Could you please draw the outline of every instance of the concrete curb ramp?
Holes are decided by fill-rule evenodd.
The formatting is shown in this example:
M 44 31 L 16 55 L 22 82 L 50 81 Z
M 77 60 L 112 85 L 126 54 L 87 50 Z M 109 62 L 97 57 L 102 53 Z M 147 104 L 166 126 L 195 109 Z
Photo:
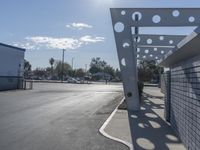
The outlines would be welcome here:
M 100 129 L 99 130 L 100 133 L 104 136 L 108 138 L 121 143 L 129 147 L 131 149 L 129 150 L 133 150 L 133 145 L 129 142 L 121 139 L 117 137 L 115 137 L 110 134 L 106 131 L 107 126 L 108 127 L 117 111 L 118 111 L 118 107 L 124 100 L 124 98 L 123 98 L 119 105 L 118 105 L 108 118 L 104 123 Z M 128 117 L 127 120 L 128 122 Z M 115 131 L 118 132 L 120 131 Z M 131 135 L 130 138 L 131 140 Z M 129 126 L 128 127 L 129 129 Z

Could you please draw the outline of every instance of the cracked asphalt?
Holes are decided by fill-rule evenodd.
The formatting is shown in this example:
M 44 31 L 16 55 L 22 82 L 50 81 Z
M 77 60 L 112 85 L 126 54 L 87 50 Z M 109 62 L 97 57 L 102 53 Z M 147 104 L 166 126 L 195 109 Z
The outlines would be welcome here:
M 106 138 L 98 132 L 99 129 L 115 108 L 122 99 L 122 84 L 116 84 L 111 85 L 97 84 L 84 85 L 72 84 L 47 83 L 34 83 L 34 89 L 29 91 L 12 91 L 0 92 L 0 149 L 5 150 L 128 150 L 128 148 L 124 145 Z

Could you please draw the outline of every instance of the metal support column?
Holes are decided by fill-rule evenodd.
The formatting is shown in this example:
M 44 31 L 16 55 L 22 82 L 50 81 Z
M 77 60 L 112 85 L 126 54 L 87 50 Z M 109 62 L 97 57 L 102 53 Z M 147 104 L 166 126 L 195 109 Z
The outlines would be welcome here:
M 125 96 L 125 97 L 127 104 L 127 109 L 130 111 L 135 111 L 140 109 L 139 102 L 139 97 L 137 79 L 137 68 L 136 70 L 137 63 L 137 59 L 135 56 L 135 51 L 132 50 L 134 49 L 133 42 L 129 39 L 132 39 L 132 33 L 131 28 L 120 22 L 117 23 L 113 22 L 115 37 L 116 41 L 120 41 L 121 42 L 116 42 L 118 55 L 119 60 L 120 64 L 121 74 L 122 72 L 123 85 Z M 111 15 L 114 17 L 115 13 L 114 15 L 111 11 Z

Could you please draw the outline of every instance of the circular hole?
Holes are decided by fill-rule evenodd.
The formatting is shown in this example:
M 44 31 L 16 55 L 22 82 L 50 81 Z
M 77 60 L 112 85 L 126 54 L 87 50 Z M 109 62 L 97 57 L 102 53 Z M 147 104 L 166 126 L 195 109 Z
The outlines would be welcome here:
M 122 44 L 122 47 L 125 48 L 129 48 L 131 46 L 130 42 L 131 44 L 130 40 L 126 39 L 128 40 L 124 40 Z
M 155 23 L 159 23 L 161 21 L 161 17 L 158 15 L 154 15 L 152 19 L 153 22 Z
M 158 59 L 157 55 L 155 58 L 156 59 Z
M 145 53 L 148 54 L 149 52 L 148 48 L 147 50 L 146 48 Z
M 164 40 L 164 36 L 160 36 L 159 38 L 161 41 Z
M 150 56 L 151 57 L 153 57 L 152 53 Z
M 151 127 L 156 128 L 161 128 L 161 125 L 158 123 L 154 121 L 149 121 L 149 122 L 151 125 Z
M 126 63 L 125 58 L 122 58 L 121 60 L 121 64 L 122 66 L 126 66 Z
M 143 57 L 144 58 L 146 58 L 145 54 Z
M 142 19 L 142 14 L 139 12 L 134 12 L 132 16 L 132 18 L 134 21 L 138 21 Z
M 133 114 L 132 113 L 131 117 L 136 119 L 137 117 L 138 119 L 138 116 Z
M 141 40 L 140 36 L 139 38 L 138 36 L 136 41 L 139 43 Z
M 175 41 L 171 40 L 170 39 L 169 44 L 173 44 L 174 42 Z
M 166 137 L 170 140 L 175 142 L 179 140 L 178 139 L 175 135 L 167 134 Z
M 114 26 L 114 30 L 119 33 L 123 31 L 124 31 L 124 24 L 121 22 L 117 22 Z
M 137 40 L 137 43 L 139 43 L 141 39 L 139 36 L 137 37 L 134 38 L 135 43 Z
M 149 126 L 148 125 L 144 123 L 140 123 L 137 125 L 141 128 L 145 128 Z
M 137 52 L 140 52 L 140 48 L 137 48 Z
M 154 51 L 157 51 L 159 49 L 155 48 L 154 47 Z
M 132 97 L 132 93 L 130 92 L 128 92 L 127 95 L 128 97 Z
M 191 23 L 195 21 L 195 18 L 192 16 L 190 16 L 188 20 L 190 21 L 188 22 L 192 22 Z
M 152 44 L 153 40 L 152 42 L 152 39 L 147 39 L 147 44 Z
M 138 126 L 141 128 L 145 128 L 144 124 L 143 123 L 139 123 Z
M 137 138 L 136 141 L 137 145 L 141 148 L 139 149 L 151 150 L 155 149 L 155 146 L 153 142 L 146 138 Z
M 158 116 L 152 113 L 146 113 L 145 116 L 151 118 L 158 118 Z
M 121 13 L 121 15 L 125 15 L 126 13 L 126 11 L 122 10 Z
M 161 51 L 161 54 L 164 54 L 164 51 Z
M 181 13 L 177 10 L 174 10 L 172 13 L 172 14 L 174 17 L 178 17 L 180 14 Z
M 131 46 L 130 45 L 128 42 L 124 42 L 126 43 L 123 43 L 123 48 L 127 48 Z

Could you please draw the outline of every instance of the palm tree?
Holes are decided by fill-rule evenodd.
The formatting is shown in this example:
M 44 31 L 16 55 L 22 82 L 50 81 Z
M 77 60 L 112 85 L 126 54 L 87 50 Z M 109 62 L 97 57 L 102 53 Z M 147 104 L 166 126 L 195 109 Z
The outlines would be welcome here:
M 55 61 L 54 58 L 51 58 L 50 57 L 49 62 L 51 66 L 52 68 Z
M 53 66 L 55 61 L 54 58 L 50 58 L 49 61 L 49 62 L 51 66 L 51 73 L 53 76 Z
M 24 60 L 24 70 L 31 71 L 31 64 L 26 60 Z
M 24 77 L 27 78 L 28 78 L 29 74 L 30 70 L 31 72 L 31 67 L 32 67 L 30 63 L 26 60 L 24 60 Z

